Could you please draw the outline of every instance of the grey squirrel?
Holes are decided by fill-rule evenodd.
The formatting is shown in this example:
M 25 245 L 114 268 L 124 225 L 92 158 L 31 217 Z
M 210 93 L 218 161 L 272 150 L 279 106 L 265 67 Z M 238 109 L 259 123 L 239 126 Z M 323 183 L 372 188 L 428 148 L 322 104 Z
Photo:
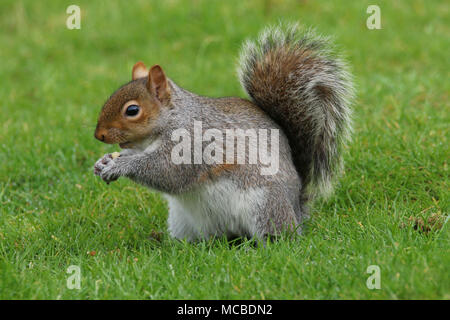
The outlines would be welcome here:
M 135 63 L 132 72 L 132 81 L 119 88 L 106 102 L 101 111 L 95 133 L 96 138 L 105 143 L 118 144 L 123 150 L 117 159 L 108 153 L 96 162 L 93 172 L 108 183 L 122 176 L 163 193 L 169 204 L 168 226 L 171 237 L 193 241 L 217 236 L 261 238 L 278 234 L 284 230 L 294 230 L 300 233 L 302 223 L 308 215 L 308 204 L 315 196 L 330 192 L 332 180 L 341 166 L 341 148 L 349 136 L 351 120 L 350 104 L 353 94 L 352 80 L 345 63 L 332 51 L 329 39 L 316 36 L 312 30 L 304 32 L 296 25 L 267 27 L 256 41 L 246 41 L 241 52 L 238 70 L 240 82 L 252 101 L 234 97 L 214 98 L 200 96 L 181 88 L 167 77 L 159 65 L 155 65 L 148 70 L 142 62 Z M 261 138 L 244 137 L 244 162 L 237 162 L 235 157 L 240 146 L 236 136 L 231 146 L 216 138 L 209 140 L 221 144 L 224 154 L 218 155 L 221 160 L 229 150 L 234 161 L 193 161 L 197 147 L 189 138 L 196 135 L 195 123 L 201 124 L 201 135 L 210 130 L 222 132 L 232 129 L 239 129 L 241 134 L 263 129 L 279 131 L 278 140 L 265 139 L 272 154 L 277 156 L 277 170 L 272 174 L 262 174 L 260 170 L 268 164 L 261 161 L 251 162 L 250 150 Z M 174 161 L 174 154 L 192 162 Z M 200 141 L 202 151 L 208 146 L 208 141 Z M 180 129 L 186 136 L 173 137 Z M 187 149 L 177 150 L 182 140 Z

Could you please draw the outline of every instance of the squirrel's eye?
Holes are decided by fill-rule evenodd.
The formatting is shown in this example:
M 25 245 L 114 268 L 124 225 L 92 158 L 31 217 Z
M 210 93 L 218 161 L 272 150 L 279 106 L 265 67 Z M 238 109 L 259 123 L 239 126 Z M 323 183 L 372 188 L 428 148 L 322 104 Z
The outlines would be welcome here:
M 132 105 L 128 106 L 125 112 L 126 115 L 129 116 L 136 116 L 138 114 L 139 110 L 139 106 L 135 105 Z

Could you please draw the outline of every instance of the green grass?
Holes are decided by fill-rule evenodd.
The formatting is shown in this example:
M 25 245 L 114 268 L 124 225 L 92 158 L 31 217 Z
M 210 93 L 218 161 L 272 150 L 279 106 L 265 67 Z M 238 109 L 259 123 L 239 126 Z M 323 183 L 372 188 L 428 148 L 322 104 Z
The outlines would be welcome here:
M 116 298 L 259 299 L 450 299 L 449 225 L 414 228 L 414 219 L 436 217 L 445 223 L 449 211 L 448 136 L 449 116 L 450 24 L 448 1 L 375 1 L 381 8 L 382 30 L 366 29 L 366 7 L 374 1 L 154 1 L 74 1 L 82 9 L 81 30 L 69 30 L 65 28 L 66 9 L 73 1 L 8 1 L 0 3 L 0 299 L 112 299 Z M 244 96 L 236 78 L 234 67 L 241 42 L 268 24 L 279 20 L 298 21 L 334 38 L 351 63 L 357 87 L 354 138 L 345 155 L 346 168 L 333 196 L 327 200 L 316 202 L 302 237 L 280 239 L 264 248 L 254 248 L 246 242 L 239 246 L 230 246 L 223 240 L 190 244 L 171 239 L 166 231 L 167 206 L 160 196 L 123 178 L 108 186 L 92 174 L 93 163 L 104 154 L 118 149 L 95 141 L 93 132 L 101 105 L 118 86 L 130 80 L 132 66 L 138 60 L 161 64 L 171 78 L 191 91 L 210 96 Z M 378 265 L 381 270 L 381 290 L 369 290 L 366 286 L 368 265 Z M 66 269 L 71 265 L 81 266 L 81 290 L 68 290 Z M 148 235 L 162 231 L 160 242 Z

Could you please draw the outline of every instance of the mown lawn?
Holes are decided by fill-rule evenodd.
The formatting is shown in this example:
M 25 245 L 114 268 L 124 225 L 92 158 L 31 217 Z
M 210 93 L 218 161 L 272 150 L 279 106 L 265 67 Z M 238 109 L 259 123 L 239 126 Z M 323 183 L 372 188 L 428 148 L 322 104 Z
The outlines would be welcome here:
M 34 1 L 2 0 L 0 8 L 0 299 L 182 299 L 435 299 L 450 299 L 450 263 L 448 218 L 449 206 L 448 139 L 449 135 L 450 5 L 444 1 L 206 1 Z M 94 139 L 93 132 L 101 105 L 118 86 L 130 80 L 132 66 L 138 60 L 161 64 L 171 78 L 191 91 L 210 96 L 244 96 L 234 71 L 241 41 L 250 36 L 254 37 L 263 26 L 280 21 L 297 21 L 334 37 L 351 64 L 357 87 L 354 139 L 347 150 L 345 171 L 332 197 L 315 203 L 304 236 L 282 239 L 263 248 L 253 248 L 249 242 L 232 247 L 223 240 L 190 244 L 172 240 L 166 231 L 167 205 L 160 196 L 123 178 L 108 186 L 92 174 L 93 163 L 105 153 L 115 151 L 117 147 L 104 145 Z M 66 8 L 71 4 L 78 4 L 82 11 L 81 30 L 66 29 Z M 381 9 L 382 30 L 367 30 L 368 4 L 378 4 Z M 381 289 L 369 290 L 366 286 L 369 265 L 378 265 L 381 271 Z M 81 271 L 81 288 L 70 290 L 66 285 L 69 265 L 78 265 Z

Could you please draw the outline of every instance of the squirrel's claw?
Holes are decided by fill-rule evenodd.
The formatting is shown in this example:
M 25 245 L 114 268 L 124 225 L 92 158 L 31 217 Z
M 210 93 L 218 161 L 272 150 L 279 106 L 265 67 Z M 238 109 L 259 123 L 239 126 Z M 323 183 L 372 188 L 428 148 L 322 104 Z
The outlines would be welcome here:
M 104 156 L 95 163 L 94 168 L 94 174 L 99 176 L 108 184 L 113 181 L 117 180 L 119 177 L 118 171 L 114 170 L 116 164 L 111 155 L 112 154 L 107 154 Z

